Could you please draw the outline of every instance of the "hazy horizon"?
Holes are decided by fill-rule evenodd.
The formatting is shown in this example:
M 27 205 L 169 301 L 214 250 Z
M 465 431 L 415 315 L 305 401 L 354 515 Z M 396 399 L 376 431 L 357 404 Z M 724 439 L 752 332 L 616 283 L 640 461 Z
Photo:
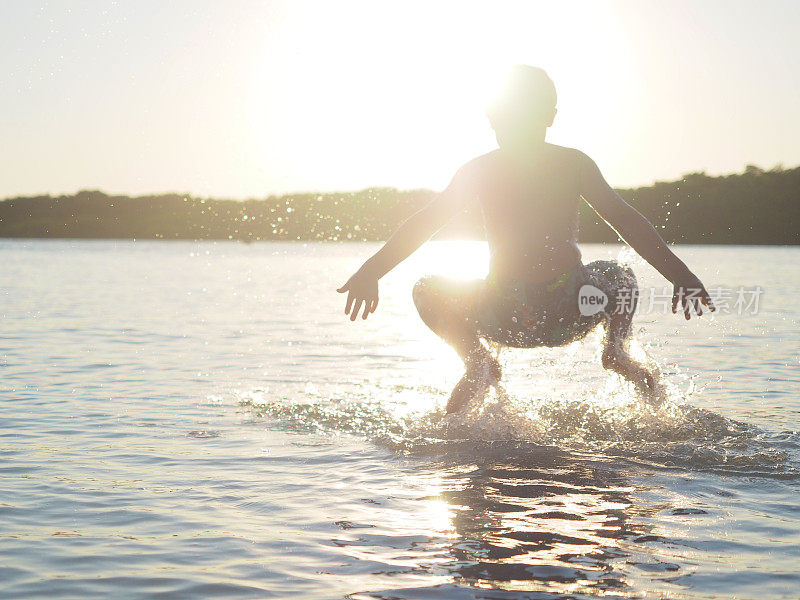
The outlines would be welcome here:
M 742 172 L 749 163 L 765 168 L 800 165 L 800 44 L 795 33 L 800 25 L 800 5 L 789 2 L 673 2 L 669 6 L 613 0 L 601 3 L 571 2 L 558 4 L 504 2 L 491 6 L 455 3 L 383 5 L 352 1 L 332 5 L 319 2 L 143 2 L 134 4 L 11 2 L 0 5 L 0 41 L 8 66 L 1 73 L 0 120 L 4 133 L 0 197 L 70 194 L 87 188 L 128 195 L 175 193 L 238 199 L 288 193 L 347 191 L 375 187 L 441 189 L 462 162 L 495 146 L 483 109 L 499 75 L 512 63 L 536 64 L 551 73 L 559 92 L 559 113 L 547 141 L 580 148 L 594 157 L 614 187 L 638 187 L 700 171 L 713 175 Z
M 288 190 L 284 192 L 266 192 L 260 196 L 205 195 L 198 194 L 185 190 L 159 190 L 134 193 L 94 188 L 78 188 L 72 191 L 35 193 L 0 197 L 0 201 L 10 200 L 16 198 L 33 198 L 42 196 L 59 197 L 73 197 L 86 192 L 90 193 L 99 192 L 110 197 L 125 197 L 129 198 L 148 197 L 164 197 L 173 195 L 190 197 L 198 200 L 203 199 L 225 201 L 235 201 L 264 200 L 270 197 L 299 196 L 306 195 L 355 194 L 371 190 L 394 189 L 400 192 L 429 191 L 437 191 L 424 187 L 418 187 L 400 188 L 396 186 L 384 185 L 370 185 L 356 189 L 308 189 Z M 749 163 L 737 172 L 713 173 L 702 171 L 687 172 L 677 176 L 672 180 L 656 180 L 646 183 L 630 186 L 614 186 L 618 189 L 625 189 L 632 190 L 652 187 L 658 184 L 683 182 L 683 176 L 698 173 L 702 173 L 712 179 L 732 175 L 742 175 L 751 165 L 765 172 L 774 171 L 778 169 L 785 171 L 800 168 L 800 165 L 786 165 L 782 164 L 766 167 Z

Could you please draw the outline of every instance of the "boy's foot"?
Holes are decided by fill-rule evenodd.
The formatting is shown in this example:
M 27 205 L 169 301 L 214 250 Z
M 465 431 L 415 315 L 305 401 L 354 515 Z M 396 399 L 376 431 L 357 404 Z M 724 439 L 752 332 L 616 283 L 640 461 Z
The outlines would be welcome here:
M 643 372 L 640 377 L 633 380 L 634 386 L 641 398 L 649 402 L 658 404 L 663 401 L 663 392 L 659 392 L 660 371 L 657 369 L 649 369 L 643 368 Z
M 648 371 L 633 379 L 634 386 L 640 395 L 647 397 L 654 391 L 655 383 L 653 376 Z
M 490 386 L 496 386 L 501 379 L 502 371 L 499 362 L 491 356 L 485 356 L 481 360 L 467 364 L 467 371 L 454 388 L 446 406 L 446 413 L 453 413 L 458 411 L 471 400 L 486 393 Z

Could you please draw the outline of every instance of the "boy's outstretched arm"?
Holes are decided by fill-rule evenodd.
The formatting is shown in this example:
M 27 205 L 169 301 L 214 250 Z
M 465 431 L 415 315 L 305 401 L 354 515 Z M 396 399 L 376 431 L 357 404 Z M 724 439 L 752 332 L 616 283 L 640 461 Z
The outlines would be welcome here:
M 435 197 L 430 203 L 407 219 L 393 234 L 381 249 L 365 262 L 357 272 L 341 287 L 337 291 L 341 293 L 348 293 L 345 310 L 345 314 L 349 314 L 352 322 L 356 319 L 363 304 L 363 318 L 374 312 L 378 304 L 378 280 L 415 251 L 459 211 L 464 208 L 466 200 L 472 195 L 467 164 L 456 173 L 446 189 Z
M 676 312 L 679 302 L 687 321 L 690 317 L 690 307 L 699 315 L 703 315 L 701 304 L 706 306 L 712 311 L 716 310 L 713 303 L 703 284 L 669 248 L 648 220 L 635 209 L 624 201 L 607 183 L 594 162 L 582 152 L 579 174 L 581 195 L 586 201 L 604 220 L 610 224 L 631 247 L 673 284 L 672 312 Z

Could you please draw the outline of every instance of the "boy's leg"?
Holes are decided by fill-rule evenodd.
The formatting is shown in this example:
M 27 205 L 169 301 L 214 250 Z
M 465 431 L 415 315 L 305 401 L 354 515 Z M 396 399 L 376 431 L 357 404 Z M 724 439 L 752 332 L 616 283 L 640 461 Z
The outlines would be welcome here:
M 647 395 L 653 393 L 657 378 L 655 374 L 630 356 L 627 347 L 628 338 L 630 333 L 630 320 L 628 316 L 613 314 L 606 324 L 607 329 L 601 358 L 603 367 L 619 374 L 634 384 L 639 393 Z
M 624 267 L 615 262 L 607 261 L 597 261 L 586 266 L 595 285 L 606 293 L 609 299 L 607 308 L 606 333 L 601 359 L 604 368 L 614 371 L 633 383 L 638 391 L 643 394 L 650 394 L 654 389 L 657 376 L 643 365 L 631 357 L 628 351 L 628 345 L 634 313 L 637 305 L 638 286 L 633 271 L 628 267 Z
M 459 281 L 440 277 L 433 276 L 420 279 L 413 288 L 413 299 L 422 320 L 433 331 L 454 348 L 465 363 L 466 373 L 453 390 L 447 405 L 447 412 L 455 412 L 474 396 L 486 390 L 489 384 L 496 384 L 501 376 L 501 370 L 498 362 L 481 343 L 474 317 L 474 309 L 483 284 L 482 280 Z

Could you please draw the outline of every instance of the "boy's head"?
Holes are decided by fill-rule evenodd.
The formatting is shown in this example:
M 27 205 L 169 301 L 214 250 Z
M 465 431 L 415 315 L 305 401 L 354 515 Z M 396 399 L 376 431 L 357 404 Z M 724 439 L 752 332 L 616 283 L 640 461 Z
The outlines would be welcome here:
M 500 135 L 505 136 L 513 132 L 521 133 L 532 130 L 540 131 L 551 125 L 555 116 L 557 97 L 555 87 L 552 81 L 543 69 L 527 65 L 516 65 L 511 68 L 505 84 L 497 98 L 487 107 L 487 115 L 493 129 Z

